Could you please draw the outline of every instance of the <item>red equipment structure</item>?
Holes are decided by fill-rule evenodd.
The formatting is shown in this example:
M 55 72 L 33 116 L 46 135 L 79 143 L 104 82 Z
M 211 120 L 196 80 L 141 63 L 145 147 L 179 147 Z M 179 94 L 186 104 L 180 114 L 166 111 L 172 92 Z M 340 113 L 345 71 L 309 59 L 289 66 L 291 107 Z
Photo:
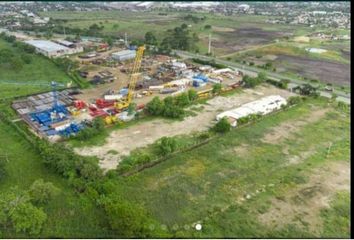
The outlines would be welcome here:
M 97 99 L 96 99 L 96 105 L 100 108 L 104 108 L 113 106 L 115 102 L 114 100 Z
M 86 107 L 86 103 L 84 101 L 80 100 L 75 100 L 74 103 L 74 107 L 79 110 L 85 108 Z

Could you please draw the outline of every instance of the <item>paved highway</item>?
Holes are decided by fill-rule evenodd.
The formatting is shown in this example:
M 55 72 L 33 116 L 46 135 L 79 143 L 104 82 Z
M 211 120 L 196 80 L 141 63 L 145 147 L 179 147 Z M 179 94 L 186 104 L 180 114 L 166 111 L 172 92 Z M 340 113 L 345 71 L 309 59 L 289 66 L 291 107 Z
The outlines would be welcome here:
M 255 76 L 260 72 L 265 70 L 261 69 L 260 69 L 243 64 L 224 60 L 219 59 L 212 57 L 183 51 L 175 50 L 174 53 L 184 58 L 197 58 L 202 60 L 206 60 L 208 61 L 213 60 L 217 63 L 225 65 L 231 67 L 236 68 L 240 70 L 245 74 L 252 76 Z M 292 83 L 302 85 L 300 84 L 308 83 L 315 87 L 316 87 L 316 84 L 311 83 L 299 79 L 293 78 L 276 73 L 272 72 L 269 72 L 265 71 L 269 79 L 276 80 L 274 81 L 279 81 L 283 79 L 289 80 Z M 347 102 L 345 103 L 350 103 L 350 93 L 348 94 L 342 91 L 336 90 L 334 88 L 333 93 L 338 96 L 337 100 Z M 327 91 L 320 91 L 320 95 L 331 98 L 333 94 Z

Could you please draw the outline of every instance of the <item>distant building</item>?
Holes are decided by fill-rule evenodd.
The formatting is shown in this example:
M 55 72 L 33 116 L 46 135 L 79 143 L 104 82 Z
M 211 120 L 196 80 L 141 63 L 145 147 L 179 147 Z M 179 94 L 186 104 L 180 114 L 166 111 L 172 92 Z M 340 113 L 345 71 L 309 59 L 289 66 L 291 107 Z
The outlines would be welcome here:
M 230 123 L 233 127 L 237 127 L 237 120 L 241 118 L 246 117 L 252 114 L 256 114 L 265 115 L 281 108 L 282 105 L 286 105 L 287 101 L 282 97 L 278 95 L 273 95 L 265 97 L 264 97 L 258 100 L 244 104 L 240 107 L 227 111 L 221 113 L 216 116 L 216 120 L 218 121 L 225 117 Z
M 112 58 L 115 60 L 119 61 L 123 61 L 135 58 L 136 54 L 136 51 L 134 50 L 123 50 L 123 51 L 112 53 Z
M 48 57 L 58 57 L 71 54 L 78 53 L 83 51 L 83 47 L 73 48 L 67 47 L 63 45 L 46 40 L 29 40 L 24 42 L 28 44 L 34 46 L 37 52 L 42 54 Z

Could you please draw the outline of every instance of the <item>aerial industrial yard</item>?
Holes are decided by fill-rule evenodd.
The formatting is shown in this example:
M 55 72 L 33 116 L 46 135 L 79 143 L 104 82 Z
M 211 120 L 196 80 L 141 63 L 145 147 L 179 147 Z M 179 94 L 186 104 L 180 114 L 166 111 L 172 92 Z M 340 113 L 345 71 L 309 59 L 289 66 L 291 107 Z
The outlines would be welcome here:
M 0 238 L 348 238 L 350 234 L 350 163 L 350 29 L 347 3 L 274 3 L 150 2 L 28 2 L 8 2 L 0 5 L 0 142 Z

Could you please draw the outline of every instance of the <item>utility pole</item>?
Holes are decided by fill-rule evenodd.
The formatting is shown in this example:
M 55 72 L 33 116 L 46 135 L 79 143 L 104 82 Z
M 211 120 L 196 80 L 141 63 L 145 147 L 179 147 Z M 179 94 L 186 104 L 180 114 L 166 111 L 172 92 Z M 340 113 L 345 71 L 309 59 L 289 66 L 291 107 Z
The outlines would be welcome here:
M 125 46 L 128 47 L 127 38 L 127 33 L 125 33 Z
M 209 56 L 211 52 L 211 33 L 209 33 L 209 40 L 208 51 Z

